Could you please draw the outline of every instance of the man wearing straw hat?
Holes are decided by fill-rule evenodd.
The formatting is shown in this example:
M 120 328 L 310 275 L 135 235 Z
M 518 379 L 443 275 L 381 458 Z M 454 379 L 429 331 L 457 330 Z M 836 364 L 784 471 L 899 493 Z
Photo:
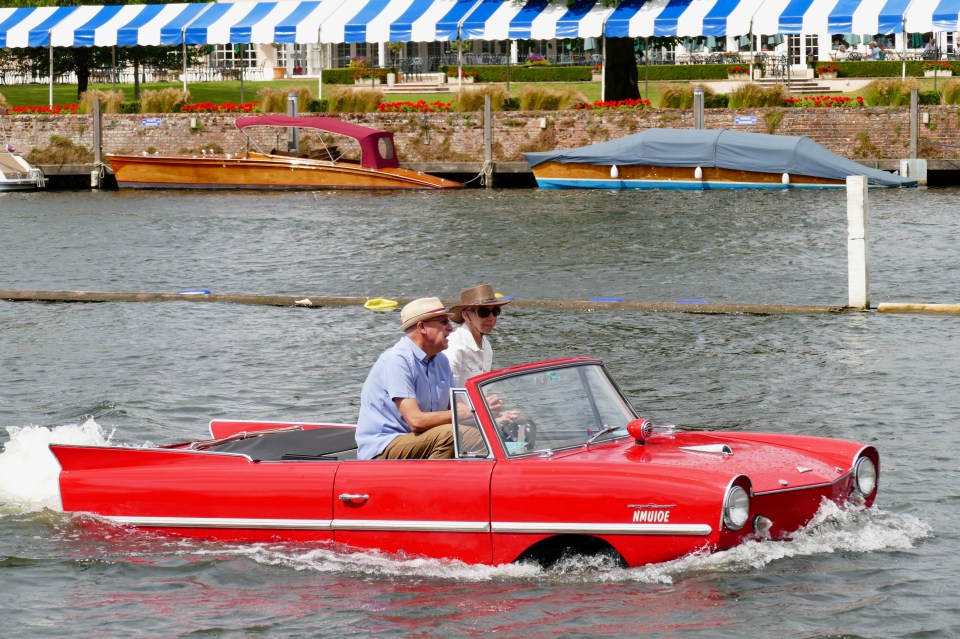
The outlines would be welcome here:
M 451 316 L 438 297 L 415 299 L 403 307 L 401 314 L 401 330 L 405 333 L 397 343 L 382 353 L 368 375 L 361 392 L 361 403 L 356 434 L 359 459 L 441 459 L 454 457 L 451 409 L 449 405 L 449 390 L 455 383 L 448 360 L 442 352 L 448 345 L 448 337 L 452 330 Z

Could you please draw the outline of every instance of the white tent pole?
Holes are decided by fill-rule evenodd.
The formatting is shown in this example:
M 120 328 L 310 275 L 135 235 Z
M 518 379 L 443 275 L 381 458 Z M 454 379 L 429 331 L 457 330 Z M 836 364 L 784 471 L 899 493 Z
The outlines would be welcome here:
M 318 100 L 322 100 L 323 93 L 322 89 L 324 60 L 324 46 L 321 39 L 322 23 L 318 29 L 318 38 L 319 58 L 318 81 Z
M 188 91 L 187 90 L 187 55 L 185 39 L 183 32 L 182 33 L 182 54 L 183 52 L 182 61 L 182 87 L 184 92 Z
M 53 108 L 53 82 L 54 68 L 53 51 L 52 42 L 48 45 L 49 53 L 49 107 Z

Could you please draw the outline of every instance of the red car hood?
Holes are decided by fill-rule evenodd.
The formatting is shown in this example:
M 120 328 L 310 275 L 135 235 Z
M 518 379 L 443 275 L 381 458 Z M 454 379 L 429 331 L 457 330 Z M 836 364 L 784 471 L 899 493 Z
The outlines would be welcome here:
M 711 477 L 716 480 L 739 475 L 749 476 L 755 493 L 786 490 L 833 483 L 851 470 L 851 464 L 863 446 L 852 442 L 805 437 L 738 434 L 719 432 L 679 432 L 671 436 L 654 436 L 643 445 L 621 439 L 557 456 L 557 461 L 589 455 L 591 462 L 641 464 L 644 472 L 662 476 Z

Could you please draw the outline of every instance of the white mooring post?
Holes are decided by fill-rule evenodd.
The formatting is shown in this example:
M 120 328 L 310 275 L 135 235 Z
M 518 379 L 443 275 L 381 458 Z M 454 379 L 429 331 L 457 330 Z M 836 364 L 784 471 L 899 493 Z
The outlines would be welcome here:
M 868 185 L 866 176 L 849 176 L 846 181 L 847 187 L 848 268 L 848 304 L 850 308 L 868 309 L 870 305 L 870 291 L 867 218 Z

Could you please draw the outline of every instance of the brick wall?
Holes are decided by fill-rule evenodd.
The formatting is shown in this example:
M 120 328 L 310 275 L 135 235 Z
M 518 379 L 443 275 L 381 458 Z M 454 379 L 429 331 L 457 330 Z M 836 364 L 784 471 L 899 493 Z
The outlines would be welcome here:
M 725 128 L 791 135 L 805 135 L 846 157 L 861 159 L 909 157 L 909 108 L 870 107 L 846 109 L 822 108 L 742 109 L 707 109 L 705 116 L 707 129 Z M 690 128 L 694 125 L 691 110 L 616 111 L 512 112 L 494 113 L 493 144 L 495 161 L 522 161 L 521 152 L 573 147 L 613 139 L 650 127 Z M 144 126 L 144 116 L 104 114 L 102 118 L 103 152 L 196 152 L 213 144 L 227 152 L 239 152 L 244 146 L 244 137 L 233 126 L 235 116 L 170 114 L 149 116 L 160 119 L 160 126 Z M 483 156 L 483 122 L 481 113 L 438 113 L 430 114 L 345 114 L 338 117 L 352 122 L 394 131 L 400 161 L 481 161 Z M 52 135 L 60 135 L 86 147 L 93 148 L 92 116 L 6 115 L 2 119 L 9 140 L 22 153 L 48 145 Z M 924 107 L 930 123 L 920 125 L 919 158 L 960 158 L 960 117 L 955 106 Z M 757 125 L 734 125 L 734 116 L 755 116 Z M 195 116 L 199 127 L 190 127 Z

